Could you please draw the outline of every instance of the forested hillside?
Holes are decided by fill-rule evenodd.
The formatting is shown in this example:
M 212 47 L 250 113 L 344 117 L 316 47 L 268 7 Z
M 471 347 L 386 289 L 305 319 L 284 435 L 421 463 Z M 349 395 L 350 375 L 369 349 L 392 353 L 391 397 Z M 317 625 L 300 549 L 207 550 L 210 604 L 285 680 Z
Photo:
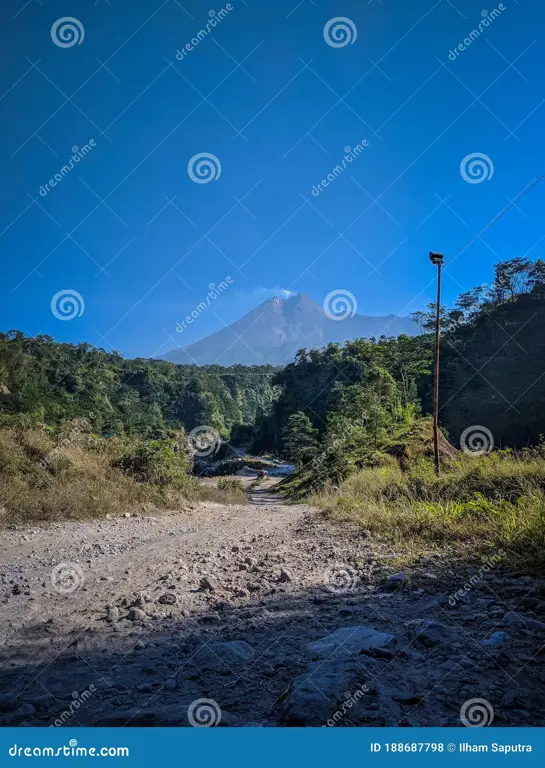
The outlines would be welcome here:
M 49 336 L 25 337 L 19 330 L 0 334 L 0 419 L 3 424 L 12 424 L 17 414 L 25 414 L 28 420 L 53 425 L 79 417 L 91 419 L 94 430 L 105 435 L 132 435 L 157 439 L 165 436 L 166 430 L 183 427 L 188 431 L 200 425 L 212 426 L 227 438 L 235 425 L 254 423 L 257 412 L 269 410 L 272 397 L 270 381 L 274 369 L 270 366 L 252 367 L 234 366 L 230 368 L 182 366 L 162 361 L 143 359 L 126 360 L 116 353 L 109 353 L 86 344 L 73 345 L 57 343 Z
M 280 389 L 270 414 L 257 425 L 255 443 L 257 449 L 277 450 L 300 462 L 314 458 L 314 466 L 328 464 L 327 476 L 334 478 L 349 472 L 351 464 L 363 465 L 400 430 L 412 422 L 415 415 L 431 413 L 432 369 L 434 341 L 435 306 L 431 303 L 427 310 L 412 315 L 423 333 L 416 337 L 401 336 L 396 339 L 359 340 L 342 345 L 332 344 L 321 350 L 299 351 L 295 362 L 278 371 L 271 381 Z M 545 262 L 516 258 L 496 265 L 491 286 L 480 286 L 461 295 L 453 308 L 441 307 L 441 340 L 440 422 L 451 442 L 458 447 L 464 429 L 480 424 L 491 432 L 496 447 L 522 448 L 536 443 L 545 431 L 545 413 L 541 405 L 545 398 Z

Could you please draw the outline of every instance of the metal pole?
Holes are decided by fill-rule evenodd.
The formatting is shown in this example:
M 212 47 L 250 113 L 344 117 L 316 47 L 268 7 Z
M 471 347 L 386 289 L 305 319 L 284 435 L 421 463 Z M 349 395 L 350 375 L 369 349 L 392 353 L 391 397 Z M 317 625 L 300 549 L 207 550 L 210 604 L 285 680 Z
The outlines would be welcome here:
M 440 318 L 441 296 L 441 281 L 442 259 L 436 261 L 438 269 L 437 292 L 436 318 L 435 335 L 435 355 L 434 378 L 434 405 L 433 428 L 435 473 L 438 477 L 440 471 L 439 462 L 439 452 L 438 437 L 439 425 L 438 421 L 439 413 L 439 370 L 440 348 Z

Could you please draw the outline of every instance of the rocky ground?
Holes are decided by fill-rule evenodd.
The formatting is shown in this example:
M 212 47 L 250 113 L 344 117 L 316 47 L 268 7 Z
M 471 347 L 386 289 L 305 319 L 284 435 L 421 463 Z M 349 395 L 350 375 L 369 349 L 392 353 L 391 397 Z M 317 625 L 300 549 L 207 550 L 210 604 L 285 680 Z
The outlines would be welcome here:
M 400 574 L 398 553 L 358 528 L 332 526 L 310 507 L 284 505 L 264 488 L 243 505 L 204 504 L 185 514 L 154 517 L 146 514 L 111 520 L 1 531 L 0 570 L 0 725 L 164 725 L 455 726 L 461 723 L 520 726 L 545 725 L 545 582 L 503 570 L 499 559 L 465 566 L 447 553 L 427 553 Z

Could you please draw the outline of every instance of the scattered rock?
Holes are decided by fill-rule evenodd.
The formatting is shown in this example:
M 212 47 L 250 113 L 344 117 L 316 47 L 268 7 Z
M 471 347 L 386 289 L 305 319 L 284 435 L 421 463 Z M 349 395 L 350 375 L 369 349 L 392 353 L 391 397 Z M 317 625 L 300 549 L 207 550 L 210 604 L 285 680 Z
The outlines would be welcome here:
M 107 611 L 106 621 L 110 623 L 116 622 L 119 618 L 119 609 L 115 606 L 108 606 Z

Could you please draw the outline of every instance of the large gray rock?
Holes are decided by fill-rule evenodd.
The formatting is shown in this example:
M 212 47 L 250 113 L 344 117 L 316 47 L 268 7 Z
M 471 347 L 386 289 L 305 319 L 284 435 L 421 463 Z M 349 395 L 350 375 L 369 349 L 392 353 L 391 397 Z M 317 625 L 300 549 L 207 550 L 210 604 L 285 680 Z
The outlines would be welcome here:
M 365 684 L 365 670 L 362 663 L 351 659 L 338 659 L 325 662 L 312 662 L 305 671 L 293 681 L 291 692 L 280 714 L 280 719 L 283 724 L 295 726 L 325 726 L 329 720 L 339 708 L 339 704 L 346 696 L 352 694 Z M 371 660 L 365 660 L 368 664 Z
M 307 646 L 314 656 L 323 659 L 369 653 L 388 649 L 395 644 L 395 638 L 391 634 L 379 632 L 368 626 L 353 626 L 340 628 L 321 639 L 311 643 Z
M 202 669 L 211 670 L 227 674 L 242 666 L 251 664 L 256 659 L 256 653 L 254 649 L 241 639 L 229 642 L 222 642 L 213 644 L 209 646 L 203 646 L 195 655 L 192 662 Z
M 458 636 L 456 630 L 437 621 L 425 618 L 411 621 L 406 624 L 410 635 L 416 644 L 422 645 L 427 647 L 437 645 L 448 645 L 457 640 Z

